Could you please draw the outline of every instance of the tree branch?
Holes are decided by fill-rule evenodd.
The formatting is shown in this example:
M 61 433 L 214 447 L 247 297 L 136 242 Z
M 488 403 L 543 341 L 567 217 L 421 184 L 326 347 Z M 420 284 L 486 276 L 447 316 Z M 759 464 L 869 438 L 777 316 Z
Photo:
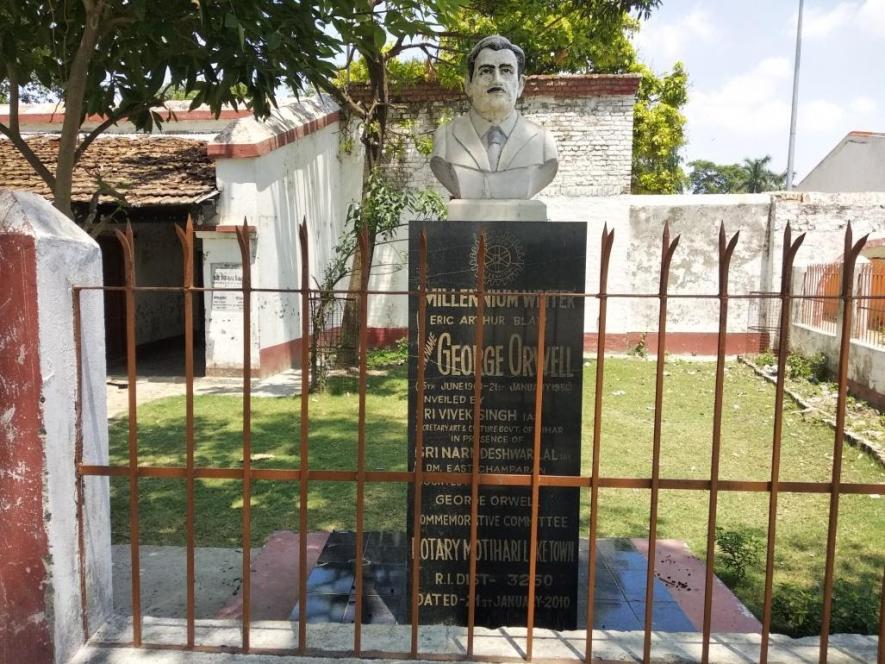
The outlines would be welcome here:
M 138 104 L 124 111 L 120 109 L 113 111 L 82 140 L 78 146 L 74 154 L 74 166 L 78 163 L 89 146 L 97 137 L 111 126 L 120 120 L 125 118 L 141 109 L 150 108 L 158 104 L 163 103 L 158 99 L 154 99 Z
M 0 133 L 6 135 L 16 148 L 35 171 L 40 176 L 50 189 L 54 191 L 56 180 L 46 166 L 17 132 L 12 132 L 10 128 L 0 122 Z
M 317 86 L 334 98 L 340 105 L 346 107 L 352 114 L 361 119 L 365 119 L 367 116 L 366 110 L 357 102 L 343 89 L 336 86 L 326 79 L 321 79 L 316 82 Z
M 438 51 L 456 52 L 460 52 L 460 49 L 430 42 L 418 42 L 402 46 L 400 50 L 401 52 L 409 49 L 420 49 L 426 52 L 430 49 Z
M 405 35 L 403 34 L 398 37 L 396 41 L 393 45 L 390 50 L 383 54 L 382 57 L 385 63 L 391 60 L 397 56 L 403 49 L 403 44 L 405 40 Z

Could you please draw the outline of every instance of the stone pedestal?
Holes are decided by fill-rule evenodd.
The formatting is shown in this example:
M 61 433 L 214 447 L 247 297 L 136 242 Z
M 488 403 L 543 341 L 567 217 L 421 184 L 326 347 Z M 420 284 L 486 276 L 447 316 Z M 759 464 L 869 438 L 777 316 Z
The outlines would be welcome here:
M 535 200 L 511 199 L 452 199 L 448 205 L 448 220 L 477 222 L 496 221 L 547 221 L 547 209 L 545 203 Z

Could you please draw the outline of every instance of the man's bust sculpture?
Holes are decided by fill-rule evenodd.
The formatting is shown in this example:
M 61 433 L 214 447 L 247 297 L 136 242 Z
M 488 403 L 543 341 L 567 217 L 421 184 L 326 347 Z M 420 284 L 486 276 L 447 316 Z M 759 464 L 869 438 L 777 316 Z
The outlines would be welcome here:
M 551 182 L 558 168 L 557 150 L 552 136 L 542 127 L 522 117 L 515 109 L 516 100 L 523 92 L 525 56 L 523 50 L 503 37 L 495 35 L 483 39 L 475 45 L 468 56 L 465 89 L 471 107 L 468 113 L 457 117 L 450 123 L 439 128 L 434 136 L 434 149 L 430 164 L 435 175 L 455 199 L 530 199 Z

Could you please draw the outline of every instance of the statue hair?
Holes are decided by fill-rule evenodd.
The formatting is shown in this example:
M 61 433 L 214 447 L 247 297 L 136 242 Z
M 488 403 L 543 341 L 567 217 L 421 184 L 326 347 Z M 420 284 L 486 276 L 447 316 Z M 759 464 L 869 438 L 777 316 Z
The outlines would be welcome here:
M 488 48 L 496 51 L 507 49 L 511 50 L 515 55 L 518 67 L 518 75 L 523 76 L 525 67 L 525 53 L 520 47 L 514 44 L 504 37 L 499 35 L 492 35 L 482 39 L 472 48 L 467 57 L 467 73 L 468 79 L 472 79 L 474 71 L 475 62 L 478 55 L 482 50 Z

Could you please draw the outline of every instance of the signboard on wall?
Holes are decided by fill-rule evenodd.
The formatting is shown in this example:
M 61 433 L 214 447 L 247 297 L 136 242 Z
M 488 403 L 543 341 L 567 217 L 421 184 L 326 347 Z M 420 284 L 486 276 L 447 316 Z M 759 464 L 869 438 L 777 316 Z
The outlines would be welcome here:
M 238 263 L 225 263 L 214 263 L 210 264 L 212 288 L 242 288 L 242 265 Z M 216 291 L 212 293 L 211 306 L 213 312 L 222 312 L 243 313 L 243 297 L 242 292 Z

